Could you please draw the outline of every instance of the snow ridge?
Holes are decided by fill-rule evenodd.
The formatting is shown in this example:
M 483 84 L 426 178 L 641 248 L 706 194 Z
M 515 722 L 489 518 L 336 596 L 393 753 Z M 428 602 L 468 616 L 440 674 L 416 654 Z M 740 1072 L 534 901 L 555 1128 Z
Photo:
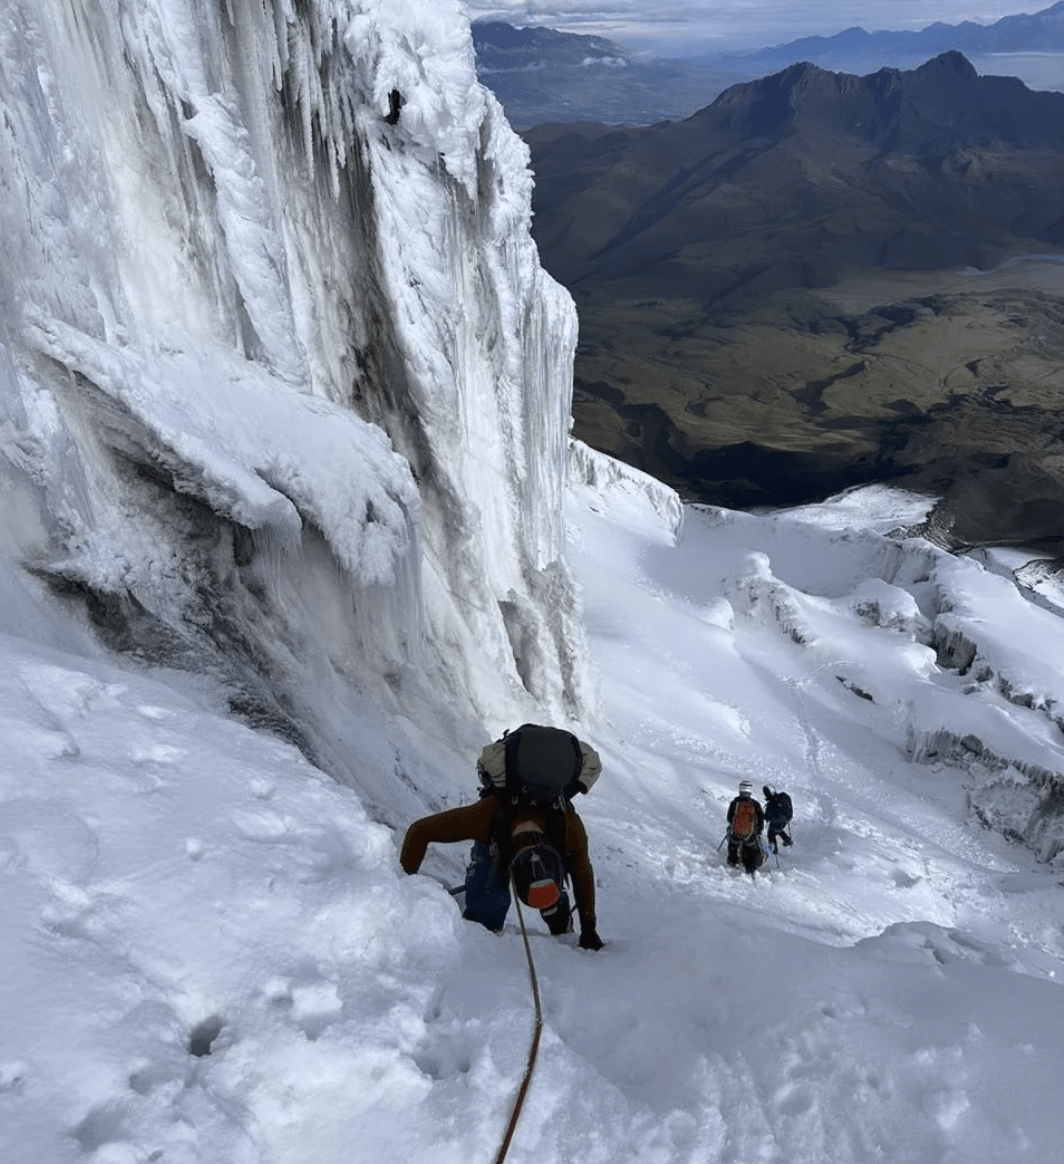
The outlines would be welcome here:
M 649 501 L 652 511 L 659 516 L 672 536 L 679 536 L 684 518 L 684 504 L 675 490 L 649 475 L 589 447 L 583 442 L 573 439 L 569 443 L 568 473 L 570 488 L 586 488 L 602 496 L 617 490 L 627 491 L 644 497 Z
M 746 553 L 728 572 L 722 586 L 730 607 L 726 618 L 715 612 L 714 621 L 726 627 L 739 618 L 758 623 L 821 662 L 822 670 L 871 707 L 865 714 L 881 720 L 909 761 L 937 769 L 956 768 L 968 772 L 968 805 L 974 820 L 1032 848 L 1042 861 L 1054 863 L 1064 849 L 1064 735 L 1060 711 L 1064 685 L 1052 662 L 1064 648 L 1064 632 L 1059 617 L 1027 599 L 1016 582 L 970 558 L 957 556 L 920 537 L 907 537 L 904 526 L 857 521 L 847 528 L 857 496 L 840 499 L 835 515 L 828 506 L 784 512 L 772 518 L 774 525 L 809 544 L 809 554 L 830 553 L 837 565 L 832 572 L 818 572 L 794 557 L 789 545 L 779 558 L 771 547 Z M 700 520 L 712 528 L 742 527 L 748 519 L 709 507 L 695 507 Z M 838 656 L 838 627 L 853 624 L 849 653 Z M 874 494 L 863 503 L 875 507 Z

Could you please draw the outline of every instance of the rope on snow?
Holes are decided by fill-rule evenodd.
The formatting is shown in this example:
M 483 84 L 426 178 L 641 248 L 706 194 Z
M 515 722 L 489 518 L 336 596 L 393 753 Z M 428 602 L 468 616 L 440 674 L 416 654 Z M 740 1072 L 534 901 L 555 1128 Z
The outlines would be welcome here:
M 517 1095 L 509 1124 L 494 1164 L 503 1164 L 510 1146 L 531 1080 L 536 1061 L 543 1024 L 542 1010 L 535 967 L 519 897 L 511 874 L 511 885 L 528 966 L 534 1005 L 535 1019 L 534 1031 L 524 1075 Z

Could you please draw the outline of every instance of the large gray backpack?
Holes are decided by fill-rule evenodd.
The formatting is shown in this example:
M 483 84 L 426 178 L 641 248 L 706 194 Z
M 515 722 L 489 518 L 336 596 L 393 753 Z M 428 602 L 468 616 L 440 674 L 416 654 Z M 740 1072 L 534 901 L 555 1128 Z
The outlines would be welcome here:
M 502 793 L 507 800 L 527 805 L 553 805 L 584 789 L 577 783 L 585 763 L 579 739 L 567 730 L 533 724 L 525 724 L 506 733 L 502 741 L 504 764 L 493 769 L 479 768 L 484 793 Z

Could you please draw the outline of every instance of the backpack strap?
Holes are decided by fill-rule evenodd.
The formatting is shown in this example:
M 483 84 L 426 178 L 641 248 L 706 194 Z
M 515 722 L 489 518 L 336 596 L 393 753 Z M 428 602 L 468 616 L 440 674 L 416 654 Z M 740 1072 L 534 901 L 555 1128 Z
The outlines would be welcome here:
M 569 863 L 566 857 L 566 807 L 562 804 L 557 804 L 548 808 L 545 826 L 545 832 L 547 841 L 561 856 L 566 868 L 566 873 L 569 874 Z

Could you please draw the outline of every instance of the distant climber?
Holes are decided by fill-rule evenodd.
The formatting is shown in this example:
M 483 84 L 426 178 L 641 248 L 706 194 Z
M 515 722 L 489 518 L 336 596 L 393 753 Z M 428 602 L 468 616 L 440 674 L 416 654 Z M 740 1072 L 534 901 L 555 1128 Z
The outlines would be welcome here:
M 761 836 L 764 824 L 764 813 L 759 802 L 752 797 L 752 783 L 745 779 L 740 782 L 738 795 L 730 802 L 727 812 L 727 863 L 732 866 L 738 866 L 741 862 L 746 872 L 752 875 L 763 862 L 765 855 L 761 842 Z
M 778 854 L 778 842 L 781 841 L 786 848 L 794 843 L 788 831 L 788 827 L 793 815 L 792 801 L 789 795 L 783 791 L 776 792 L 771 786 L 765 785 L 762 790 L 766 801 L 764 812 L 765 820 L 768 826 L 767 841 L 773 852 Z
M 401 109 L 404 103 L 404 99 L 398 89 L 393 89 L 389 94 L 389 111 L 384 120 L 390 125 L 396 125 L 400 118 Z
M 588 792 L 602 770 L 598 752 L 568 731 L 527 723 L 483 748 L 477 766 L 481 786 L 480 801 L 416 820 L 408 827 L 400 852 L 400 865 L 409 875 L 418 872 L 430 843 L 473 842 L 466 874 L 464 917 L 499 933 L 511 904 L 511 884 L 523 903 L 538 910 L 553 935 L 573 932 L 572 906 L 564 883 L 570 878 L 580 922 L 579 946 L 598 951 L 603 945 L 596 928 L 595 884 L 585 827 L 569 800 L 576 794 Z

